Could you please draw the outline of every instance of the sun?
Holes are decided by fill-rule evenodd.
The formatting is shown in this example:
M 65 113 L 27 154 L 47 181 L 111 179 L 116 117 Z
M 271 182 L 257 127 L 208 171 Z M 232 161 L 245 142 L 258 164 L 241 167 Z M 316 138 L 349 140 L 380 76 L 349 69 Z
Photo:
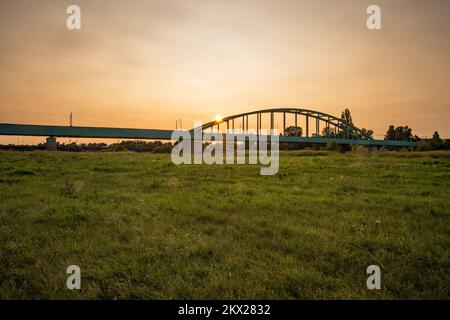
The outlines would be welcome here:
M 220 123 L 218 122 L 222 122 L 222 117 L 220 115 L 216 115 L 218 116 L 215 116 L 214 120 L 216 121 L 214 122 Z

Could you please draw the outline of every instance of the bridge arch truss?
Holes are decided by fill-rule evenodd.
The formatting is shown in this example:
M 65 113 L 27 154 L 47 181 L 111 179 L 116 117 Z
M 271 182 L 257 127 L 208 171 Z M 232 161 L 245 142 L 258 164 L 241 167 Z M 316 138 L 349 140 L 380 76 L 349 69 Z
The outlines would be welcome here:
M 270 129 L 273 130 L 275 122 L 275 114 L 282 114 L 283 118 L 283 123 L 281 135 L 286 135 L 286 130 L 288 122 L 286 116 L 290 114 L 294 115 L 294 126 L 298 127 L 299 119 L 303 118 L 305 126 L 305 133 L 307 138 L 321 135 L 320 129 L 322 124 L 324 128 L 331 128 L 325 131 L 324 137 L 328 138 L 331 137 L 338 138 L 338 136 L 333 136 L 333 132 L 340 133 L 340 138 L 347 139 L 374 140 L 365 131 L 349 123 L 343 119 L 318 111 L 299 108 L 270 108 L 243 113 L 225 117 L 219 121 L 211 121 L 201 126 L 203 131 L 210 129 L 213 132 L 215 128 L 220 132 L 220 126 L 225 125 L 227 130 L 235 131 L 237 125 L 244 132 L 248 132 L 251 128 L 249 128 L 249 117 L 256 115 L 256 134 L 261 133 L 262 127 L 262 115 L 267 113 L 270 117 Z M 311 120 L 312 118 L 313 126 L 311 126 Z M 312 132 L 310 129 L 314 129 Z

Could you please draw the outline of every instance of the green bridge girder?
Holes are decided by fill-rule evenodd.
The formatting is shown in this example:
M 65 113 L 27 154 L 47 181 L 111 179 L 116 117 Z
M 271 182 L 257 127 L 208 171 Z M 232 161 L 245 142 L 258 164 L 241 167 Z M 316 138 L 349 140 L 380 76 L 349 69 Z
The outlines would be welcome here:
M 69 126 L 32 125 L 20 124 L 0 124 L 0 135 L 34 136 L 70 137 L 77 138 L 105 138 L 128 139 L 147 139 L 170 140 L 172 131 L 168 130 L 140 129 L 103 127 L 91 127 Z
M 172 130 L 145 129 L 123 128 L 101 127 L 60 126 L 42 125 L 12 124 L 0 124 L 0 135 L 25 136 L 67 137 L 72 138 L 102 138 L 125 139 L 137 139 L 160 140 L 171 140 Z M 279 142 L 296 142 L 316 144 L 325 144 L 330 141 L 334 141 L 338 144 L 357 144 L 375 146 L 417 147 L 418 143 L 410 141 L 374 140 L 350 139 L 315 137 L 279 136 Z

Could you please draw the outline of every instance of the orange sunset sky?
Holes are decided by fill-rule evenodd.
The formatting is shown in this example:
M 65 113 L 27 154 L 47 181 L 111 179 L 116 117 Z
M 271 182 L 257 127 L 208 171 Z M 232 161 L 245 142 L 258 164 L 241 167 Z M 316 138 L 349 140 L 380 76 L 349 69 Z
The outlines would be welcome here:
M 74 125 L 175 129 L 175 119 L 182 117 L 184 127 L 191 128 L 194 120 L 209 121 L 217 115 L 224 116 L 269 107 L 301 107 L 318 110 L 339 116 L 344 107 L 350 108 L 356 126 L 374 129 L 376 138 L 381 138 L 389 125 L 409 125 L 417 135 L 430 137 L 435 129 L 444 137 L 450 137 L 450 84 L 450 0 L 392 0 L 388 1 L 330 0 L 303 1 L 299 0 L 129 0 L 125 1 L 103 0 L 1 0 L 0 5 L 0 123 L 17 123 L 67 125 L 70 112 L 74 112 Z M 81 7 L 82 30 L 67 30 L 66 25 L 66 7 L 74 3 Z M 367 30 L 367 6 L 374 3 L 381 7 L 382 30 Z M 16 137 L 0 137 L 0 143 L 17 143 Z M 19 138 L 23 141 L 44 141 L 42 138 Z

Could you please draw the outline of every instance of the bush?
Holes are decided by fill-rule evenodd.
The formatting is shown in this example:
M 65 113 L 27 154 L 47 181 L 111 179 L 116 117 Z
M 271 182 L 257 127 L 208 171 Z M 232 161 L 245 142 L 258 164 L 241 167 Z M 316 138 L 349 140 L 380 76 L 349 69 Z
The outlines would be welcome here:
M 429 141 L 421 141 L 418 146 L 417 149 L 417 150 L 422 151 L 428 151 L 433 150 L 433 147 L 431 142 Z
M 125 146 L 121 145 L 115 145 L 110 148 L 111 151 L 120 152 L 127 152 L 128 150 Z
M 334 141 L 331 141 L 327 142 L 325 149 L 329 151 L 338 151 L 339 149 L 339 145 Z
M 340 144 L 338 147 L 339 152 L 343 152 L 342 153 L 351 151 L 351 146 L 347 144 Z
M 360 154 L 365 154 L 369 153 L 369 149 L 366 146 L 362 145 L 352 145 L 352 152 Z
M 154 148 L 153 152 L 158 153 L 171 153 L 172 148 L 171 144 L 163 144 L 165 145 L 158 146 Z

